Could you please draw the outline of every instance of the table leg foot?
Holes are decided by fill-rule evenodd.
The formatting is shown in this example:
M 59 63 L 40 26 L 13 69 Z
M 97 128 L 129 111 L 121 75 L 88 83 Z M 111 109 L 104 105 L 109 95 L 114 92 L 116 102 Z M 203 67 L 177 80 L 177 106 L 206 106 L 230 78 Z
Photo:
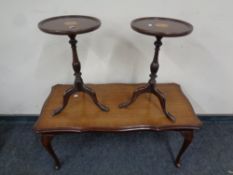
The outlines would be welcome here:
M 178 162 L 175 163 L 175 164 L 177 168 L 180 168 L 181 166 L 182 165 Z
M 188 130 L 186 131 L 180 131 L 180 132 L 184 138 L 184 141 L 182 146 L 177 156 L 175 163 L 176 167 L 179 168 L 181 167 L 181 162 L 180 164 L 181 158 L 183 154 L 191 143 L 192 143 L 193 137 L 193 130 Z
M 152 93 L 158 98 L 163 111 L 167 118 L 173 122 L 177 121 L 176 120 L 176 119 L 172 114 L 167 111 L 166 106 L 166 99 L 162 92 L 158 89 L 154 88 L 153 87 Z
M 148 83 L 146 86 L 137 88 L 133 93 L 130 99 L 126 102 L 119 104 L 119 108 L 126 108 L 134 102 L 135 102 L 138 97 L 142 94 L 148 92 L 150 92 L 149 87 L 150 87 Z
M 62 112 L 62 110 L 65 108 L 63 107 L 59 107 L 55 109 L 54 110 L 52 114 L 52 116 L 55 116 Z
M 55 170 L 59 170 L 60 168 L 60 166 L 56 165 L 54 165 Z
M 50 155 L 53 159 L 54 160 L 55 168 L 56 170 L 60 169 L 61 165 L 59 160 L 52 147 L 51 142 L 54 136 L 53 135 L 43 134 L 41 136 L 41 142 L 44 147 L 46 150 Z
M 95 91 L 88 87 L 84 85 L 82 86 L 82 90 L 85 94 L 86 93 L 90 96 L 92 100 L 97 106 L 98 107 L 103 111 L 106 112 L 110 111 L 108 110 L 110 109 L 106 106 L 100 103 L 97 98 Z

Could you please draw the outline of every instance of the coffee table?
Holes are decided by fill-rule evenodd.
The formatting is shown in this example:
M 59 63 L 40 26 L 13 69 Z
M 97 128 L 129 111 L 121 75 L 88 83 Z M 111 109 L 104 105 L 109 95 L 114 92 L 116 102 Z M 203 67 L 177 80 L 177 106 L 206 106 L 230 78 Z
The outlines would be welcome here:
M 192 32 L 193 28 L 192 25 L 186 22 L 180 20 L 168 18 L 152 17 L 147 17 L 143 18 L 139 18 L 132 21 L 131 26 L 134 30 L 140 33 L 153 36 L 157 39 L 154 43 L 155 47 L 155 52 L 153 60 L 150 66 L 150 72 L 151 70 L 150 78 L 148 82 L 145 86 L 137 88 L 133 93 L 130 99 L 126 102 L 120 104 L 119 107 L 121 108 L 125 108 L 127 107 L 135 101 L 138 97 L 139 96 L 144 93 L 151 93 L 155 95 L 159 100 L 163 111 L 166 117 L 172 121 L 173 122 L 177 121 L 174 115 L 167 111 L 166 104 L 166 99 L 164 94 L 159 89 L 156 85 L 156 81 L 157 73 L 159 68 L 159 64 L 158 59 L 160 47 L 161 47 L 162 43 L 161 41 L 163 37 L 176 37 L 183 36 L 187 35 Z
M 88 16 L 82 16 L 73 15 L 69 16 L 61 16 L 49 18 L 42 21 L 38 24 L 39 29 L 46 33 L 58 35 L 66 35 L 70 38 L 69 42 L 71 45 L 73 57 L 73 62 L 72 64 L 75 78 L 74 85 L 64 90 L 65 92 L 63 96 L 63 99 L 61 107 L 56 108 L 53 112 L 54 116 L 58 114 L 63 111 L 63 109 L 67 106 L 69 99 L 71 95 L 77 92 L 81 92 L 86 93 L 90 96 L 93 102 L 103 111 L 109 111 L 109 108 L 99 102 L 96 95 L 95 91 L 85 85 L 81 76 L 81 65 L 78 56 L 76 46 L 77 42 L 76 37 L 76 35 L 85 33 L 93 31 L 99 28 L 101 24 L 100 20 L 96 18 Z
M 200 128 L 202 125 L 201 121 L 196 116 L 190 103 L 183 93 L 179 84 L 169 83 L 167 84 L 157 84 L 157 87 L 167 94 L 167 109 L 176 115 L 176 122 L 174 123 L 167 119 L 160 108 L 160 104 L 158 98 L 153 98 L 153 94 L 143 94 L 140 96 L 140 100 L 135 101 L 130 108 L 119 109 L 117 105 L 121 101 L 125 99 L 125 97 L 130 97 L 131 92 L 138 86 L 142 86 L 143 84 L 97 84 L 88 85 L 92 88 L 100 95 L 100 100 L 108 104 L 111 109 L 109 112 L 103 112 L 94 105 L 91 98 L 85 94 L 81 93 L 78 98 L 71 96 L 69 103 L 69 107 L 65 108 L 63 112 L 57 117 L 52 117 L 53 108 L 59 105 L 63 101 L 60 97 L 63 93 L 65 89 L 69 89 L 73 85 L 63 85 L 61 84 L 54 86 L 42 109 L 40 116 L 34 126 L 34 131 L 41 135 L 41 142 L 44 147 L 52 157 L 54 161 L 56 169 L 59 169 L 61 165 L 59 160 L 53 149 L 51 142 L 54 136 L 62 134 L 76 133 L 87 132 L 116 132 L 114 133 L 122 132 L 143 130 L 158 131 L 176 131 L 182 134 L 184 138 L 184 142 L 177 155 L 175 163 L 176 167 L 180 167 L 180 163 L 181 157 L 192 141 L 194 135 L 194 131 Z

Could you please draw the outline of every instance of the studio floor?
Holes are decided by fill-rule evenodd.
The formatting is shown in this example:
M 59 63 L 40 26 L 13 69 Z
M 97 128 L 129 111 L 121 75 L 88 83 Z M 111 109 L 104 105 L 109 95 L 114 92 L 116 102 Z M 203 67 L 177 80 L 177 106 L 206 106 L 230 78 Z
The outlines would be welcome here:
M 0 122 L 0 175 L 30 175 L 50 175 L 54 174 L 59 175 L 69 175 L 73 174 L 86 175 L 150 175 L 154 174 L 169 175 L 228 175 L 233 174 L 233 122 L 205 122 L 201 130 L 197 131 L 192 144 L 187 151 L 182 160 L 182 165 L 180 169 L 176 168 L 173 163 L 175 157 L 182 143 L 182 138 L 177 132 L 152 132 L 146 131 L 122 133 L 91 133 L 73 134 L 57 136 L 53 141 L 54 148 L 58 155 L 62 163 L 61 169 L 57 171 L 53 169 L 53 164 L 52 160 L 40 144 L 40 138 L 32 131 L 33 122 Z

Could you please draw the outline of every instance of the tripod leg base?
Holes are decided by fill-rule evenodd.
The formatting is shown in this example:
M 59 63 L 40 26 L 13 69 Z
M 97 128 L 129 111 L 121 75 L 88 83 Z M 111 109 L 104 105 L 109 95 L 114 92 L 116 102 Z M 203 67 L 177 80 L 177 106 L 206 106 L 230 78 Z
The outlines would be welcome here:
M 147 85 L 143 87 L 140 87 L 133 92 L 132 96 L 129 101 L 119 104 L 119 108 L 126 108 L 134 102 L 141 94 L 145 93 L 150 92 L 150 85 Z
M 173 122 L 177 121 L 176 120 L 175 115 L 174 117 L 171 113 L 167 112 L 166 105 L 166 99 L 162 92 L 157 89 L 156 89 L 154 84 L 148 83 L 146 86 L 142 87 L 140 87 L 134 91 L 132 96 L 129 101 L 122 103 L 119 105 L 119 108 L 126 108 L 134 102 L 138 97 L 139 96 L 144 93 L 151 93 L 155 95 L 159 100 L 160 104 L 164 114 L 165 114 L 167 118 Z
M 155 88 L 153 88 L 152 93 L 158 98 L 163 111 L 167 118 L 173 122 L 177 121 L 176 120 L 175 116 L 174 116 L 170 113 L 167 111 L 166 106 L 166 99 L 162 92 Z
M 105 112 L 108 112 L 109 110 L 110 109 L 106 106 L 100 103 L 97 98 L 95 91 L 88 87 L 84 85 L 83 84 L 81 91 L 82 91 L 87 94 L 89 95 L 92 100 L 96 105 L 99 109 Z
M 71 95 L 78 91 L 75 87 L 74 87 L 71 88 L 66 90 L 64 95 L 63 96 L 63 101 L 62 106 L 57 108 L 54 110 L 52 115 L 55 116 L 62 112 L 65 107 L 67 106 L 69 99 Z
M 88 87 L 83 84 L 78 84 L 78 85 L 69 89 L 65 91 L 65 93 L 63 97 L 63 101 L 62 106 L 57 108 L 54 110 L 52 115 L 55 116 L 62 112 L 67 105 L 70 97 L 71 95 L 77 92 L 83 92 L 89 95 L 94 103 L 96 104 L 99 109 L 105 112 L 108 112 L 109 110 L 110 109 L 106 106 L 100 103 L 97 98 L 96 93 L 92 89 Z

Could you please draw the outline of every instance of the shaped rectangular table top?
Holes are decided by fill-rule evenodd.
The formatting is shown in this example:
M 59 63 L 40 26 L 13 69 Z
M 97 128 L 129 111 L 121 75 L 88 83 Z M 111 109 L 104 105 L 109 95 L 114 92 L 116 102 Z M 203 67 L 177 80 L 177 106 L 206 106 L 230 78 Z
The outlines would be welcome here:
M 103 112 L 95 105 L 87 94 L 78 93 L 78 97 L 73 96 L 71 97 L 67 106 L 59 115 L 53 116 L 52 115 L 53 110 L 61 105 L 64 91 L 72 85 L 55 85 L 52 90 L 44 105 L 39 118 L 34 127 L 34 130 L 38 133 L 76 132 L 93 131 L 117 131 L 140 130 L 154 130 L 158 131 L 163 130 L 174 130 L 195 129 L 199 129 L 202 124 L 195 114 L 190 103 L 184 95 L 179 85 L 172 83 L 166 84 L 158 84 L 157 88 L 165 94 L 167 101 L 167 111 L 173 114 L 176 118 L 176 122 L 174 123 L 167 118 L 162 111 L 159 101 L 153 94 L 143 94 L 137 98 L 137 100 L 127 108 L 123 109 L 118 108 L 119 104 L 128 100 L 136 88 L 142 86 L 142 84 L 95 84 L 89 85 L 96 92 L 98 100 L 110 108 L 110 112 Z

